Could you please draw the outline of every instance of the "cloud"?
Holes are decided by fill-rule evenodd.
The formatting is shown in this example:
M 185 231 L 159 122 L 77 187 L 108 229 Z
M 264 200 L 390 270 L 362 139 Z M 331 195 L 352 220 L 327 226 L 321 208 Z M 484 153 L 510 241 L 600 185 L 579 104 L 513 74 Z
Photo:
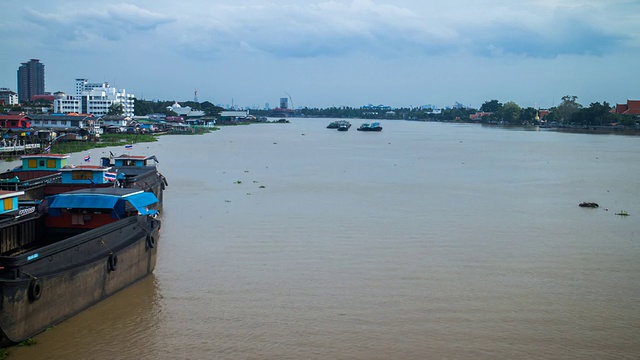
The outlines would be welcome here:
M 80 7 L 70 13 L 64 5 L 49 11 L 29 9 L 25 17 L 31 24 L 43 28 L 44 42 L 53 46 L 71 45 L 88 50 L 110 43 L 121 42 L 131 47 L 140 41 L 197 59 L 208 60 L 232 54 L 250 56 L 258 54 L 278 58 L 340 57 L 361 52 L 377 58 L 412 56 L 435 56 L 467 53 L 489 57 L 508 55 L 516 56 L 550 58 L 565 55 L 601 55 L 621 48 L 632 38 L 627 28 L 635 26 L 631 20 L 626 20 L 626 28 L 621 25 L 624 19 L 622 10 L 630 6 L 628 2 L 616 1 L 606 6 L 594 1 L 524 1 L 515 6 L 505 6 L 499 1 L 476 3 L 458 0 L 435 4 L 408 0 L 395 2 L 366 0 L 340 1 L 252 1 L 222 2 L 190 1 L 175 9 L 174 4 L 159 0 L 154 2 L 125 3 Z M 616 20 L 619 26 L 610 26 Z
M 598 56 L 621 49 L 630 38 L 627 34 L 606 29 L 590 19 L 571 12 L 559 11 L 549 17 L 548 13 L 542 21 L 497 21 L 466 30 L 468 38 L 473 39 L 469 49 L 478 54 L 491 57 L 507 55 L 516 55 L 530 57 L 552 58 L 563 55 L 591 55 Z
M 173 23 L 172 33 L 177 34 L 176 45 L 186 52 L 204 57 L 213 57 L 232 52 L 260 53 L 278 58 L 334 57 L 357 53 L 365 53 L 382 58 L 412 55 L 439 55 L 467 53 L 491 57 L 506 55 L 549 58 L 564 55 L 600 55 L 623 47 L 630 38 L 623 30 L 605 25 L 616 17 L 615 13 L 603 15 L 601 9 L 590 3 L 572 7 L 559 7 L 554 3 L 526 3 L 510 8 L 486 5 L 483 9 L 477 6 L 443 8 L 432 5 L 396 5 L 368 0 L 347 1 L 304 2 L 283 4 L 274 2 L 238 5 L 209 5 L 197 13 L 185 13 L 180 21 Z M 460 1 L 452 1 L 460 6 Z
M 27 9 L 25 17 L 30 24 L 44 29 L 46 36 L 44 41 L 59 44 L 63 42 L 69 43 L 76 42 L 88 42 L 97 40 L 116 41 L 153 31 L 163 24 L 171 23 L 173 19 L 169 16 L 147 10 L 131 4 L 122 3 L 120 4 L 112 4 L 101 7 L 80 8 L 74 11 L 43 12 L 33 9 Z

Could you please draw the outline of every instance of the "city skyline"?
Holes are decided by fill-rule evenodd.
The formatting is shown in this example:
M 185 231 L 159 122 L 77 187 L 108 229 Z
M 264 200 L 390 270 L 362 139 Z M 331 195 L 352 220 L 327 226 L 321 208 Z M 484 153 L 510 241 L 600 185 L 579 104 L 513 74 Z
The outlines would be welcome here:
M 112 84 L 146 100 L 193 101 L 196 89 L 199 101 L 253 107 L 275 104 L 283 97 L 291 97 L 291 107 L 362 106 L 368 104 L 382 104 L 394 107 L 418 107 L 429 103 L 443 108 L 458 103 L 477 108 L 488 100 L 513 101 L 524 107 L 548 108 L 560 103 L 563 95 L 576 95 L 580 104 L 606 101 L 613 104 L 640 97 L 640 73 L 633 71 L 640 57 L 640 4 L 632 1 L 616 0 L 605 3 L 593 0 L 526 1 L 515 3 L 493 0 L 481 3 L 457 0 L 429 3 L 408 0 L 392 1 L 353 0 L 343 1 L 242 0 L 231 2 L 184 1 L 176 12 L 174 2 L 145 0 L 127 3 L 88 3 L 77 0 L 50 2 L 35 0 L 28 3 L 13 1 L 3 5 L 0 28 L 6 36 L 5 55 L 0 60 L 0 86 L 16 90 L 16 71 L 22 62 L 35 58 L 47 65 L 46 92 L 72 92 L 74 78 L 87 78 Z

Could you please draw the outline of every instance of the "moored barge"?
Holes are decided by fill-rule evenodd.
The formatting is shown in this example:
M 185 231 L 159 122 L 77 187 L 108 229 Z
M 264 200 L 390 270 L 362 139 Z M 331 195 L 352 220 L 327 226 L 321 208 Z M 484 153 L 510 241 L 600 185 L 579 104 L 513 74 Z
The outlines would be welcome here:
M 78 190 L 47 197 L 37 209 L 26 210 L 17 208 L 19 192 L 0 194 L 6 205 L 12 203 L 13 207 L 0 222 L 1 245 L 0 260 L 0 346 L 7 346 L 24 340 L 64 320 L 149 275 L 155 268 L 160 221 L 156 217 L 157 211 L 148 208 L 159 201 L 153 193 L 134 189 L 112 187 Z M 21 210 L 25 213 L 22 220 L 17 216 Z

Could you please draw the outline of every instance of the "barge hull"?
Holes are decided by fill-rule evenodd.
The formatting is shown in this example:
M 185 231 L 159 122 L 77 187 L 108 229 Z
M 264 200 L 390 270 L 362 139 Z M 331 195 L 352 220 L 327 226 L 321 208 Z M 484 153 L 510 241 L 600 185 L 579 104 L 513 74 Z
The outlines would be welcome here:
M 0 257 L 0 263 L 5 264 L 4 269 L 0 270 L 0 346 L 8 346 L 25 340 L 78 313 L 151 274 L 155 267 L 160 221 L 146 216 L 125 219 L 72 237 L 15 257 Z M 114 254 L 117 258 L 114 266 Z

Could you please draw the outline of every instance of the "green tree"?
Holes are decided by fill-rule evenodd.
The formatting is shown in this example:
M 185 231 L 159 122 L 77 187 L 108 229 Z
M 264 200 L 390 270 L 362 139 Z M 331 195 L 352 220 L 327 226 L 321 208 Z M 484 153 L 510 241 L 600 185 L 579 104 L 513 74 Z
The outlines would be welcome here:
M 144 116 L 153 113 L 152 108 L 149 104 L 149 102 L 144 100 L 134 99 L 134 114 L 137 116 Z
M 109 108 L 107 114 L 108 115 L 117 115 L 119 116 L 124 114 L 124 107 L 122 103 L 113 103 Z
M 555 116 L 557 121 L 562 122 L 568 122 L 571 120 L 571 116 L 583 107 L 577 101 L 577 96 L 570 95 L 566 95 L 562 97 L 562 103 L 556 107 L 554 111 L 556 115 Z
M 598 101 L 594 103 L 591 103 L 589 107 L 580 109 L 572 114 L 571 118 L 571 122 L 577 124 L 589 126 L 595 126 L 608 125 L 615 122 L 611 113 L 610 114 L 611 107 L 606 101 L 601 105 Z
M 492 100 L 490 101 L 484 102 L 480 108 L 480 111 L 487 112 L 496 112 L 502 108 L 503 104 L 499 102 L 497 101 L 499 100 Z
M 532 124 L 536 122 L 535 118 L 538 113 L 537 109 L 530 107 L 526 107 L 528 108 L 522 108 L 520 114 L 520 118 L 523 123 L 530 123 Z
M 513 102 L 506 102 L 498 112 L 504 122 L 511 124 L 520 124 L 520 116 L 521 110 L 520 106 Z

